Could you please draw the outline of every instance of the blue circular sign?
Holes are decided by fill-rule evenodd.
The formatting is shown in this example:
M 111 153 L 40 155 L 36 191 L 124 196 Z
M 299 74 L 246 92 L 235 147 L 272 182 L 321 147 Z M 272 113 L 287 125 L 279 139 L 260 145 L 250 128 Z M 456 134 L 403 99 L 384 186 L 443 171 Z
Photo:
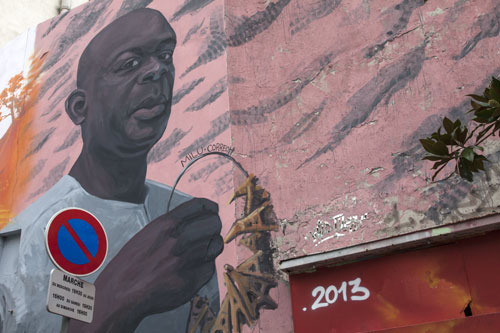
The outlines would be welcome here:
M 57 267 L 66 272 L 73 275 L 82 276 L 91 274 L 100 268 L 106 258 L 107 252 L 107 236 L 100 222 L 90 213 L 82 209 L 76 208 L 68 208 L 55 214 L 49 222 L 46 229 L 46 243 L 49 256 Z

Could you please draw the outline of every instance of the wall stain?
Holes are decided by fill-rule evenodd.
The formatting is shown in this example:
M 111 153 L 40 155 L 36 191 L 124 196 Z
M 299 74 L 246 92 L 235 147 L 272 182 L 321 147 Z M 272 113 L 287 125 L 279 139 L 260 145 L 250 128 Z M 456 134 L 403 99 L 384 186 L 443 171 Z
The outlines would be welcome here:
M 233 170 L 230 170 L 226 172 L 226 173 L 216 180 L 215 185 L 215 195 L 219 196 L 234 190 L 233 183 Z
M 448 10 L 448 12 L 444 21 L 446 22 L 455 23 L 459 16 L 466 8 L 467 7 L 463 5 L 469 1 L 470 0 L 457 0 L 454 4 L 454 6 Z
M 180 102 L 183 98 L 189 94 L 201 83 L 205 80 L 205 77 L 198 78 L 200 79 L 195 80 L 183 85 L 178 91 L 174 92 L 174 94 L 172 100 L 172 105 L 174 105 Z
M 67 52 L 78 40 L 89 32 L 94 26 L 99 18 L 112 2 L 112 0 L 101 0 L 99 1 L 94 1 L 90 2 L 79 12 L 73 16 L 71 18 L 64 33 L 56 40 L 57 44 L 52 46 L 51 49 L 50 58 L 44 63 L 43 70 L 46 71 L 51 68 L 63 58 L 64 58 Z M 59 77 L 55 72 L 49 79 L 53 79 Z
M 62 112 L 60 111 L 58 111 L 47 121 L 48 123 L 53 122 L 59 118 L 62 114 Z
M 48 28 L 44 34 L 42 35 L 42 39 L 46 37 L 59 23 L 63 20 L 70 11 L 67 11 L 57 16 L 52 19 Z
M 186 112 L 190 112 L 202 110 L 206 106 L 216 101 L 227 89 L 227 81 L 225 76 L 216 82 L 208 91 L 201 96 L 190 106 L 186 110 Z
M 205 20 L 205 18 L 204 17 L 202 21 L 199 25 L 195 25 L 192 27 L 190 29 L 187 33 L 182 43 L 182 45 L 183 45 L 189 41 L 194 34 L 196 34 L 203 25 Z
M 25 154 L 23 159 L 25 159 L 30 156 L 38 152 L 47 142 L 54 132 L 56 128 L 54 127 L 53 127 L 36 134 L 31 143 L 29 151 Z
M 224 29 L 223 19 L 221 13 L 218 9 L 217 11 L 213 13 L 210 19 L 209 29 L 210 31 L 210 39 L 206 48 L 199 56 L 197 60 L 190 66 L 186 70 L 180 77 L 181 79 L 190 72 L 197 68 L 214 60 L 218 58 L 223 55 L 226 48 L 226 37 Z
M 77 142 L 80 137 L 81 132 L 80 127 L 77 127 L 72 130 L 67 136 L 63 143 L 59 147 L 54 150 L 54 153 L 56 153 L 66 149 L 72 146 Z
M 388 37 L 382 42 L 369 47 L 364 57 L 368 59 L 373 57 L 375 55 L 380 51 L 384 49 L 386 44 L 392 41 L 407 27 L 409 20 L 412 15 L 414 10 L 424 5 L 428 0 L 405 0 L 400 3 L 394 6 L 394 10 L 398 12 L 400 15 L 394 16 L 395 20 L 389 24 L 393 27 L 384 34 Z
M 171 19 L 171 21 L 176 21 L 186 14 L 191 14 L 197 11 L 206 6 L 214 1 L 215 0 L 186 0 L 182 6 L 174 13 Z
M 415 48 L 395 62 L 381 69 L 374 78 L 373 78 L 352 96 L 346 104 L 351 105 L 351 110 L 345 115 L 341 121 L 334 126 L 331 133 L 329 142 L 323 147 L 319 149 L 310 157 L 305 160 L 298 168 L 300 168 L 326 153 L 334 151 L 337 146 L 348 136 L 353 128 L 363 123 L 383 100 L 387 103 L 391 96 L 403 88 L 418 76 L 423 66 L 425 59 L 425 44 Z
M 240 46 L 254 39 L 259 34 L 263 32 L 271 26 L 274 21 L 278 18 L 282 11 L 290 2 L 290 0 L 279 0 L 276 2 L 272 2 L 263 10 L 257 12 L 250 17 L 244 16 L 228 20 L 228 28 L 231 32 L 228 38 L 228 46 L 233 47 Z M 232 24 L 234 22 L 234 27 Z
M 245 78 L 240 77 L 236 76 L 229 76 L 228 79 L 228 83 L 231 84 L 238 84 L 246 82 Z
M 206 146 L 210 143 L 219 135 L 229 128 L 230 116 L 230 112 L 226 112 L 215 119 L 211 121 L 211 126 L 210 130 L 203 135 L 197 139 L 187 147 L 181 151 L 178 155 L 179 158 L 184 158 L 188 154 L 196 151 L 197 148 Z
M 473 25 L 480 28 L 480 32 L 469 41 L 468 41 L 462 50 L 459 55 L 453 56 L 453 60 L 459 60 L 463 58 L 469 54 L 477 45 L 481 40 L 488 38 L 492 38 L 498 36 L 500 32 L 500 4 L 499 4 L 491 10 L 488 14 L 481 15 Z
M 322 18 L 327 16 L 333 12 L 340 4 L 342 0 L 321 0 L 308 9 L 304 15 L 294 18 L 290 24 L 291 32 L 291 36 L 306 28 L 314 21 Z
M 294 80 L 294 86 L 286 94 L 280 93 L 268 99 L 259 101 L 259 105 L 252 106 L 245 109 L 235 110 L 231 110 L 231 124 L 236 125 L 248 125 L 266 122 L 267 115 L 274 112 L 290 102 L 292 100 L 301 93 L 301 91 L 313 81 L 331 62 L 335 57 L 334 53 L 329 53 L 316 59 L 305 67 L 307 71 L 294 77 L 299 79 Z
M 65 108 L 64 103 L 67 98 L 70 94 L 75 88 L 75 83 L 74 83 L 70 85 L 66 85 L 61 88 L 63 88 L 52 101 L 48 108 L 49 110 L 53 110 L 59 107 Z M 42 114 L 42 116 L 47 114 L 51 112 L 50 111 L 46 111 L 48 112 Z
M 72 58 L 65 63 L 55 70 L 53 74 L 46 78 L 44 78 L 43 84 L 38 97 L 40 99 L 58 82 L 59 82 L 61 78 L 67 74 L 75 58 Z M 42 114 L 42 116 L 48 114 L 49 112 L 53 110 L 48 110 L 48 111 Z
M 318 107 L 311 112 L 304 115 L 299 120 L 279 141 L 283 143 L 289 144 L 293 143 L 293 141 L 301 136 L 311 129 L 313 125 L 317 122 L 327 103 L 327 99 L 325 98 Z
M 149 5 L 152 1 L 153 0 L 123 0 L 120 8 L 115 17 L 118 18 L 135 9 L 142 8 L 144 8 Z
M 223 159 L 219 158 L 216 162 L 213 162 L 204 167 L 197 171 L 190 174 L 189 178 L 189 182 L 197 181 L 198 180 L 203 178 L 205 180 L 215 171 L 221 166 L 226 164 L 230 162 L 228 159 Z
M 187 131 L 183 131 L 179 128 L 175 128 L 171 134 L 164 140 L 156 144 L 150 151 L 147 158 L 147 163 L 149 164 L 153 163 L 157 163 L 169 156 L 171 151 L 175 146 L 179 145 L 180 141 L 190 132 L 192 128 Z
M 67 158 L 64 160 L 49 171 L 48 175 L 44 178 L 42 186 L 37 190 L 31 194 L 30 193 L 29 200 L 35 197 L 48 191 L 54 185 L 64 176 L 64 172 L 67 165 L 69 161 L 69 157 L 65 157 Z
M 22 180 L 23 184 L 27 184 L 29 182 L 39 174 L 43 169 L 46 163 L 47 159 L 40 159 L 42 160 L 38 160 L 34 167 L 31 170 L 29 176 Z
M 77 85 L 76 84 L 75 82 L 68 82 L 72 79 L 73 75 L 72 73 L 69 73 L 63 77 L 58 81 L 61 81 L 57 84 L 48 98 L 50 101 L 58 91 L 62 88 L 66 88 L 67 91 L 68 87 L 69 86 L 73 87 Z

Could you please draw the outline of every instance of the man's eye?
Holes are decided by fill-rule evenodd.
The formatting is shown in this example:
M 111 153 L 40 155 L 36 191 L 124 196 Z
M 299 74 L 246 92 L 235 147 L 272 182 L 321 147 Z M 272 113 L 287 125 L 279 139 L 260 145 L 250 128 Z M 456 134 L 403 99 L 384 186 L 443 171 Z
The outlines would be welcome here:
M 138 66 L 140 63 L 139 59 L 135 58 L 131 58 L 121 65 L 120 68 L 122 70 L 127 70 L 132 69 Z
M 172 58 L 172 53 L 169 51 L 164 51 L 159 54 L 158 57 L 161 61 L 167 62 L 171 62 Z

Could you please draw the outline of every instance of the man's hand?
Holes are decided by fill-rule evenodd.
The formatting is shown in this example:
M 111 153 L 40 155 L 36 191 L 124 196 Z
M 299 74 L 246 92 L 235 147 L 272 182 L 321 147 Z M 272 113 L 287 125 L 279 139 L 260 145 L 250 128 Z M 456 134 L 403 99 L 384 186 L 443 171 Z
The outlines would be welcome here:
M 93 323 L 82 328 L 94 331 L 115 331 L 124 332 L 133 331 L 144 317 L 151 314 L 169 311 L 189 301 L 212 276 L 215 270 L 215 259 L 223 250 L 223 241 L 220 235 L 221 227 L 217 204 L 206 199 L 193 199 L 152 221 L 131 239 L 110 262 L 100 275 L 96 281 L 96 300 Z M 81 325 L 72 321 L 70 331 L 78 331 L 77 326 Z

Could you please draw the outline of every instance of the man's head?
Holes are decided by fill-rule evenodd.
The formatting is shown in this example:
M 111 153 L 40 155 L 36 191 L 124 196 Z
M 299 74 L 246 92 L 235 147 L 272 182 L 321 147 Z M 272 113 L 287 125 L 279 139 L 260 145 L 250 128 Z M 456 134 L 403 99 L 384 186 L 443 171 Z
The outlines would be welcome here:
M 160 12 L 150 9 L 140 9 L 131 12 L 114 21 L 97 34 L 87 46 L 80 58 L 77 75 L 77 87 L 66 100 L 66 111 L 74 123 L 81 126 L 84 145 L 93 153 L 104 153 L 111 157 L 134 157 L 146 154 L 153 145 L 160 139 L 167 125 L 171 109 L 172 93 L 175 73 L 172 57 L 176 42 L 175 33 L 165 18 Z

